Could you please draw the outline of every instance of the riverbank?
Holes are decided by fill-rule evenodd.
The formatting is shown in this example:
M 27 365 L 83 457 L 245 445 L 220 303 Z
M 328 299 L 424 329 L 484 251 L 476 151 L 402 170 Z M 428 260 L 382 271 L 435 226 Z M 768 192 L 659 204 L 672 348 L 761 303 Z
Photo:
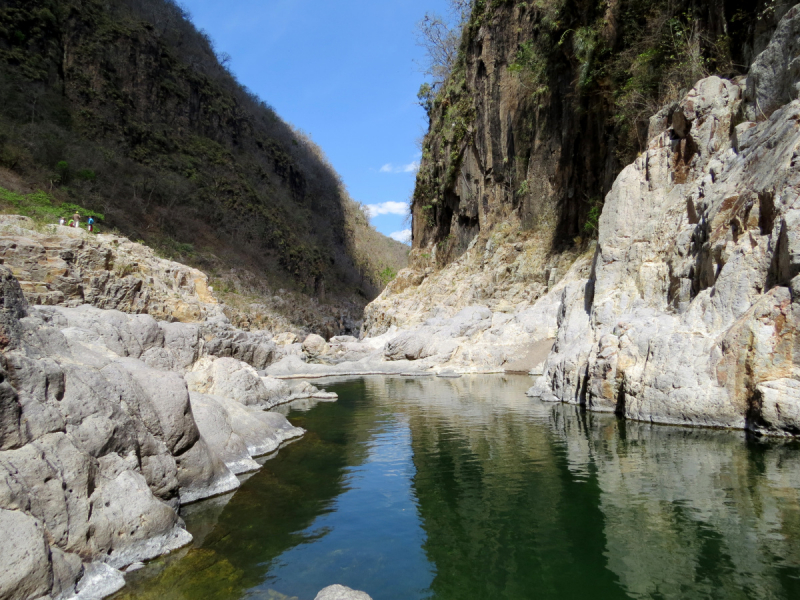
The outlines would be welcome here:
M 29 306 L 18 281 L 6 267 L 0 267 L 0 344 L 2 348 L 0 387 L 0 520 L 7 534 L 0 543 L 4 569 L 0 579 L 0 595 L 11 598 L 52 597 L 100 598 L 124 586 L 124 569 L 189 544 L 191 538 L 178 515 L 180 506 L 239 488 L 238 474 L 261 468 L 253 458 L 274 453 L 284 444 L 305 433 L 268 408 L 300 398 L 336 398 L 304 382 L 287 383 L 259 375 L 253 364 L 269 360 L 273 348 L 268 336 L 234 330 L 222 320 L 193 323 L 157 321 L 149 314 L 130 314 L 88 306 Z
M 185 517 L 189 531 L 198 532 L 192 545 L 131 575 L 131 583 L 114 600 L 204 596 L 209 600 L 313 598 L 318 588 L 334 580 L 384 600 L 480 597 L 530 598 L 532 588 L 544 599 L 591 595 L 615 598 L 662 593 L 734 597 L 741 588 L 788 600 L 796 594 L 799 490 L 797 445 L 779 439 L 756 440 L 741 431 L 654 425 L 525 397 L 528 376 L 466 375 L 458 379 L 369 376 L 325 380 L 326 388 L 338 394 L 339 401 L 309 406 L 283 405 L 288 419 L 308 433 L 267 463 L 220 506 L 217 501 L 196 504 Z

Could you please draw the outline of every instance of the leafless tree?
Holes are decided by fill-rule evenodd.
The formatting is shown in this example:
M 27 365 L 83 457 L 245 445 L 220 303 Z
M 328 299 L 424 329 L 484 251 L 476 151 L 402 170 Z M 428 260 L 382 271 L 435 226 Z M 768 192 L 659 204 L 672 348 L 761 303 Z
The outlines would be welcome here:
M 426 55 L 423 63 L 420 67 L 421 71 L 432 79 L 432 89 L 436 90 L 448 77 L 456 60 L 462 31 L 469 19 L 471 10 L 472 0 L 449 0 L 449 9 L 447 17 L 433 12 L 427 12 L 423 18 L 417 24 L 417 44 L 424 49 Z

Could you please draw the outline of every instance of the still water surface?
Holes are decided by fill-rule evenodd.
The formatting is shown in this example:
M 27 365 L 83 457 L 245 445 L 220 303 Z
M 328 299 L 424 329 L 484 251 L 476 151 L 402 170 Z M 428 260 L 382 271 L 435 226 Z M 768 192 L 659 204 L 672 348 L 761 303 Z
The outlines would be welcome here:
M 335 582 L 366 591 L 376 600 L 451 599 L 800 598 L 800 447 L 793 443 L 749 440 L 740 432 L 653 426 L 525 398 L 530 378 L 518 376 L 472 376 L 454 380 L 370 377 L 348 380 L 325 386 L 339 394 L 339 402 L 296 407 L 287 414 L 293 423 L 308 430 L 305 438 L 283 449 L 234 494 L 185 507 L 183 514 L 195 544 L 128 576 L 129 584 L 116 599 L 313 599 L 318 590 Z

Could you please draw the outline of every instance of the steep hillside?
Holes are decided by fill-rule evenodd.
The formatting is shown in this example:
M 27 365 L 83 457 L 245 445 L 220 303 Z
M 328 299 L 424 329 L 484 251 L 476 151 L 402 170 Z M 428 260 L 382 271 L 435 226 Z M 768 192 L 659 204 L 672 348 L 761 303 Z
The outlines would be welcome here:
M 297 326 L 334 328 L 336 319 L 356 325 L 363 305 L 377 294 L 385 282 L 385 274 L 405 266 L 405 247 L 372 231 L 361 207 L 350 199 L 339 178 L 318 147 L 309 138 L 280 119 L 271 108 L 240 85 L 219 61 L 207 36 L 193 27 L 184 11 L 171 0 L 1 0 L 0 5 L 0 167 L 0 184 L 13 192 L 30 193 L 40 188 L 51 195 L 53 204 L 75 204 L 105 215 L 104 224 L 135 240 L 141 239 L 167 256 L 210 271 L 219 288 L 240 296 L 231 300 L 233 320 L 243 323 L 257 320 L 248 307 L 285 289 L 318 302 L 317 317 Z M 357 242 L 370 237 L 369 251 Z

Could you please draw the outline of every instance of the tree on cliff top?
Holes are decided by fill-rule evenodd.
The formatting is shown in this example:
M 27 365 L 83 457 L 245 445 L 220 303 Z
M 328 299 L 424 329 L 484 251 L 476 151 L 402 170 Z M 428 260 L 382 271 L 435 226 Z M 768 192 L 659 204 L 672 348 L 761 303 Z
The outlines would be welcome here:
M 425 52 L 424 62 L 420 66 L 420 71 L 432 79 L 432 83 L 425 82 L 420 89 L 419 97 L 422 105 L 426 106 L 425 101 L 432 97 L 449 76 L 456 59 L 463 29 L 469 19 L 472 4 L 471 0 L 449 0 L 449 13 L 446 17 L 433 12 L 426 12 L 424 16 L 417 24 L 417 45 L 423 48 Z

